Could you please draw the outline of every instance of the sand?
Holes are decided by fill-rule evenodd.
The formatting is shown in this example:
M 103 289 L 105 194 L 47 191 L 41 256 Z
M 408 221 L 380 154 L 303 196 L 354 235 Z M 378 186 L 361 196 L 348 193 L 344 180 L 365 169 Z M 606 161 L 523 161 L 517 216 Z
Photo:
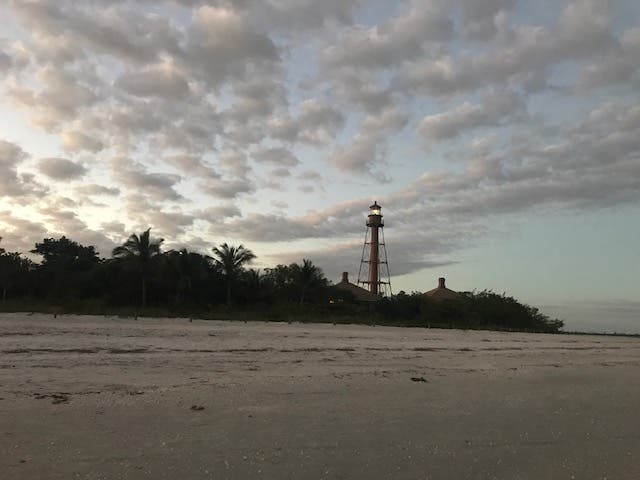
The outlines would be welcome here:
M 492 479 L 640 479 L 640 338 L 553 335 L 380 327 L 202 321 L 100 317 L 0 314 L 0 479 L 233 479 L 256 478 L 291 479 Z

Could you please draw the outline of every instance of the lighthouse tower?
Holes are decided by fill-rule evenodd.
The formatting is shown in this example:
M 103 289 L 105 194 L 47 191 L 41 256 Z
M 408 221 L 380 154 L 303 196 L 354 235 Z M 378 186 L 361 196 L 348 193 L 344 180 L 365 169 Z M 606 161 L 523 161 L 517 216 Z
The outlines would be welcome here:
M 357 283 L 366 286 L 371 293 L 377 295 L 392 295 L 386 248 L 384 237 L 384 223 L 382 219 L 381 206 L 374 200 L 374 204 L 369 207 L 369 214 L 367 218 L 365 237 Z

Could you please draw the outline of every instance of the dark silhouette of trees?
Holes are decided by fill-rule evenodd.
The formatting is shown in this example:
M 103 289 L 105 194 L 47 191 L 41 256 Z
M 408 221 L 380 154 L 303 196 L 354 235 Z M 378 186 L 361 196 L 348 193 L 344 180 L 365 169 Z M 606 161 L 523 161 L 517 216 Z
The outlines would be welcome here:
M 264 282 L 268 287 L 271 292 L 271 295 L 281 301 L 292 301 L 293 293 L 293 278 L 290 267 L 286 265 L 278 265 L 275 267 L 266 269 L 264 277 Z
M 91 279 L 92 271 L 101 261 L 93 246 L 84 246 L 63 236 L 58 239 L 46 238 L 41 242 L 36 244 L 31 253 L 41 255 L 43 259 L 36 269 L 38 277 L 37 279 L 38 293 L 43 296 L 48 296 L 57 300 L 82 297 L 88 295 L 91 285 Z
M 4 249 L 0 249 L 0 286 L 2 301 L 6 301 L 8 293 L 15 287 L 26 284 L 29 274 L 34 268 L 33 262 L 28 259 L 23 257 L 18 252 L 6 252 Z
M 167 279 L 173 279 L 174 299 L 174 305 L 193 303 L 195 292 L 198 286 L 204 282 L 209 274 L 209 264 L 207 258 L 200 254 L 194 252 L 190 252 L 185 248 L 178 250 L 172 250 L 164 254 L 167 268 L 168 266 Z
M 146 308 L 147 296 L 147 284 L 151 266 L 153 259 L 161 253 L 161 245 L 165 239 L 158 239 L 152 240 L 150 237 L 150 228 L 138 235 L 133 233 L 123 245 L 116 247 L 111 254 L 116 258 L 123 259 L 133 265 L 138 272 L 140 277 L 141 293 L 141 304 L 142 308 Z
M 58 239 L 46 238 L 40 243 L 36 243 L 34 249 L 30 252 L 43 256 L 43 260 L 41 264 L 42 268 L 49 271 L 66 272 L 88 271 L 101 261 L 93 246 L 84 246 L 63 236 Z
M 213 261 L 215 266 L 219 268 L 225 278 L 227 293 L 227 305 L 231 305 L 232 301 L 232 285 L 238 278 L 240 274 L 244 269 L 244 265 L 256 258 L 252 251 L 246 248 L 242 245 L 237 246 L 230 246 L 226 242 L 219 246 L 212 249 L 214 254 Z
M 389 323 L 400 323 L 404 325 L 450 328 L 490 329 L 544 332 L 552 333 L 560 331 L 563 326 L 562 320 L 552 319 L 542 313 L 536 308 L 519 302 L 512 297 L 497 294 L 491 291 L 486 290 L 479 292 L 463 292 L 457 300 L 438 300 L 427 297 L 420 293 L 407 294 L 402 291 L 389 298 L 384 298 L 376 303 L 376 309 Z
M 293 282 L 297 285 L 299 292 L 299 304 L 302 305 L 305 301 L 305 297 L 310 289 L 314 287 L 326 286 L 327 282 L 322 271 L 308 259 L 303 259 L 302 265 L 294 264 L 290 265 L 293 275 Z
M 237 315 L 280 321 L 323 321 L 453 328 L 492 329 L 546 332 L 559 332 L 563 326 L 563 321 L 549 318 L 534 307 L 520 303 L 512 297 L 488 291 L 461 293 L 456 300 L 437 300 L 418 293 L 409 294 L 402 292 L 375 302 L 359 303 L 356 296 L 330 285 L 320 268 L 307 258 L 300 262 L 261 270 L 245 268 L 256 256 L 242 245 L 234 246 L 224 243 L 213 249 L 213 258 L 185 249 L 161 252 L 162 239 L 153 240 L 148 229 L 139 235 L 134 234 L 112 252 L 112 258 L 101 259 L 93 246 L 84 246 L 66 237 L 42 239 L 30 253 L 42 256 L 42 263 L 36 264 L 16 252 L 7 252 L 0 247 L 0 306 L 8 309 L 20 305 L 29 310 L 40 308 L 46 311 L 64 311 L 83 313 L 106 313 L 121 310 L 137 314 L 151 304 L 155 313 L 215 316 L 218 306 L 226 304 L 225 319 Z
M 313 300 L 317 300 L 324 295 L 328 298 L 326 294 L 329 283 L 320 268 L 313 264 L 311 260 L 304 258 L 302 264 L 294 263 L 287 265 L 277 265 L 276 267 L 266 270 L 265 279 L 265 283 L 272 289 L 274 297 L 280 301 L 295 303 L 302 305 L 311 298 Z
M 240 277 L 241 289 L 241 296 L 244 303 L 250 305 L 269 304 L 272 300 L 270 290 L 265 282 L 265 276 L 261 273 L 260 269 L 251 268 L 244 271 Z

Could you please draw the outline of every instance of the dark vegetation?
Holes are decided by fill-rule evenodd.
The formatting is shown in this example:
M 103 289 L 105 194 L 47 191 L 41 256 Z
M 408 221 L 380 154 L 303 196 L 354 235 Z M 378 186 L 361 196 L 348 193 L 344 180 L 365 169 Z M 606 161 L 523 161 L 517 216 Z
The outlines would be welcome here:
M 533 307 L 519 303 L 514 298 L 488 291 L 463 293 L 458 300 L 433 300 L 419 293 L 407 294 L 402 292 L 374 303 L 359 303 L 348 294 L 333 287 L 319 268 L 307 259 L 288 265 L 279 265 L 262 271 L 248 267 L 255 255 L 243 246 L 232 246 L 225 243 L 212 249 L 209 256 L 183 249 L 162 251 L 163 240 L 151 237 L 149 229 L 139 234 L 133 234 L 106 259 L 100 257 L 93 246 L 84 246 L 65 237 L 43 239 L 30 253 L 42 260 L 37 263 L 16 252 L 7 252 L 0 247 L 0 309 L 6 311 L 35 311 L 57 313 L 181 316 L 215 319 L 228 319 L 380 324 L 384 325 L 528 331 L 556 333 L 560 331 L 564 322 L 548 318 Z

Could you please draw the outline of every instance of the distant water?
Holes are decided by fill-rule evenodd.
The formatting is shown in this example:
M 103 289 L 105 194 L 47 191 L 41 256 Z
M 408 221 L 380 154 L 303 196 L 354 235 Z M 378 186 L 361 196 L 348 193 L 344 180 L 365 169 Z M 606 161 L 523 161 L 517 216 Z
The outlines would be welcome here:
M 600 332 L 609 333 L 623 333 L 640 334 L 640 302 L 634 302 L 626 300 L 599 302 L 594 301 L 551 305 L 545 305 L 540 308 L 542 312 L 549 316 L 561 319 L 565 321 L 564 331 Z

